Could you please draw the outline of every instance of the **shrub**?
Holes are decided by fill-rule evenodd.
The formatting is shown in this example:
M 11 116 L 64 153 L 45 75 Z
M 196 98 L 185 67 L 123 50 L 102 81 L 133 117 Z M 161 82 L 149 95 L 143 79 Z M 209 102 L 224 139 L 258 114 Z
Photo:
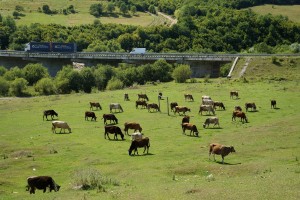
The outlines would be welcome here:
M 227 77 L 228 73 L 229 74 L 231 67 L 231 63 L 228 63 L 226 64 L 222 66 L 221 65 L 220 72 L 220 76 L 223 77 Z
M 50 76 L 46 67 L 44 67 L 40 64 L 27 64 L 24 68 L 23 70 L 25 75 L 25 78 L 28 82 L 31 85 L 35 84 L 38 81 L 43 78 L 46 78 Z
M 120 79 L 113 77 L 113 78 L 109 80 L 106 88 L 108 90 L 113 90 L 122 89 L 124 85 L 122 81 Z
M 185 65 L 181 64 L 177 66 L 174 70 L 172 74 L 173 79 L 174 77 L 175 82 L 182 83 L 183 83 L 188 79 L 190 78 L 191 74 L 192 73 L 189 65 Z
M 7 81 L 2 77 L 0 77 L 0 95 L 5 96 L 8 94 L 9 88 L 9 82 Z
M 12 95 L 18 96 L 22 96 L 24 95 L 24 91 L 26 90 L 28 85 L 28 81 L 26 79 L 22 78 L 18 78 L 16 79 L 11 83 L 9 91 Z
M 42 79 L 38 81 L 34 88 L 35 88 L 35 91 L 42 95 L 48 95 L 55 94 L 56 92 L 55 84 L 53 83 L 52 79 L 48 78 L 42 78 Z

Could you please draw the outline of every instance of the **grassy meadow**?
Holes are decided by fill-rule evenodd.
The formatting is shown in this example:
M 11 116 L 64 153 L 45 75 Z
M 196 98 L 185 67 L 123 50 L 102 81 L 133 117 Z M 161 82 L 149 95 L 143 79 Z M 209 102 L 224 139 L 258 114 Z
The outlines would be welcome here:
M 215 199 L 221 197 L 225 199 L 300 199 L 300 138 L 299 133 L 300 105 L 299 64 L 292 69 L 297 76 L 296 80 L 275 81 L 270 79 L 254 78 L 246 74 L 247 82 L 240 79 L 209 79 L 209 82 L 199 78 L 197 83 L 178 84 L 173 82 L 153 85 L 138 86 L 116 91 L 107 91 L 89 94 L 79 93 L 75 94 L 46 96 L 27 98 L 0 98 L 0 156 L 0 199 L 139 199 Z M 120 102 L 124 110 L 124 113 L 115 113 L 123 130 L 125 121 L 135 121 L 141 124 L 144 135 L 150 138 L 150 149 L 148 155 L 143 155 L 143 149 L 139 149 L 139 156 L 129 156 L 127 151 L 130 145 L 130 136 L 125 136 L 125 141 L 104 139 L 104 125 L 101 119 L 104 113 L 109 113 L 109 105 L 113 102 Z M 217 109 L 216 114 L 220 120 L 220 127 L 203 129 L 202 125 L 207 116 L 198 114 L 202 95 L 210 95 L 214 101 L 222 101 L 226 107 L 225 111 Z M 169 102 L 175 101 L 191 108 L 191 122 L 198 126 L 200 137 L 190 136 L 188 131 L 183 135 L 180 124 L 182 116 L 167 113 L 167 97 Z M 44 193 L 40 189 L 32 196 L 25 189 L 27 176 L 50 175 L 61 187 L 60 192 Z M 51 130 L 51 121 L 42 120 L 42 111 L 46 109 L 55 109 L 59 115 L 57 119 L 67 121 L 73 130 L 71 134 L 54 134 Z M 104 187 L 92 190 L 75 190 L 74 187 L 83 174 L 98 171 L 105 182 Z M 225 157 L 225 164 L 221 164 L 221 156 L 216 156 L 217 163 L 208 159 L 208 145 L 213 142 L 235 146 L 236 152 Z M 161 101 L 161 112 L 149 112 L 145 109 L 135 109 L 135 102 L 139 93 L 147 93 L 151 103 L 158 103 L 157 96 L 161 91 L 165 99 Z M 231 120 L 232 111 L 235 105 L 244 106 L 244 102 L 255 102 L 258 108 L 257 112 L 246 112 L 249 123 Z M 99 101 L 104 110 L 95 110 L 97 121 L 85 121 L 84 112 L 89 110 L 89 101 Z M 185 92 L 193 94 L 195 101 L 187 103 L 184 99 Z M 231 90 L 239 91 L 240 99 L 230 99 L 229 94 Z M 270 109 L 270 99 L 277 99 L 277 109 Z M 130 101 L 123 101 L 124 92 L 129 93 Z M 249 72 L 257 64 L 249 62 Z M 268 77 L 268 72 L 263 73 Z

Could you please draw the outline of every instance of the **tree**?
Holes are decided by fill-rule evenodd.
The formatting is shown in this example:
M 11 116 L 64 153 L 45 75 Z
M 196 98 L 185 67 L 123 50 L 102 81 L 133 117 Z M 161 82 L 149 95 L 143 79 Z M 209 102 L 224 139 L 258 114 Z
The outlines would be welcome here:
M 24 71 L 25 79 L 28 81 L 29 85 L 33 85 L 34 84 L 38 81 L 43 78 L 46 78 L 50 76 L 47 68 L 42 66 L 41 64 L 33 64 L 31 63 L 26 65 L 23 70 Z
M 19 96 L 25 95 L 24 94 L 25 90 L 26 90 L 28 85 L 28 81 L 26 79 L 22 78 L 18 78 L 16 79 L 11 83 L 9 91 L 12 95 Z
M 42 8 L 42 12 L 46 14 L 51 14 L 52 12 L 50 9 L 49 5 L 45 4 L 47 5 L 43 5 Z
M 90 7 L 90 14 L 96 17 L 100 17 L 102 15 L 103 11 L 103 6 L 100 2 L 99 4 L 92 4 Z
M 112 79 L 108 81 L 108 83 L 106 89 L 109 90 L 113 90 L 122 89 L 124 84 L 123 83 L 121 80 L 115 77 L 112 77 Z
M 107 12 L 109 13 L 113 13 L 111 12 L 115 11 L 115 7 L 113 3 L 109 2 L 107 5 Z
M 112 67 L 108 66 L 98 65 L 94 72 L 95 82 L 95 84 L 99 91 L 100 90 L 104 90 L 106 87 L 109 80 L 110 80 L 114 73 L 112 69 Z
M 87 68 L 83 68 L 80 72 L 82 79 L 82 85 L 83 91 L 87 93 L 91 93 L 92 89 L 95 85 L 95 78 L 93 74 L 93 70 L 92 72 L 91 68 L 85 67 Z
M 191 70 L 189 65 L 179 64 L 174 70 L 172 74 L 173 79 L 174 77 L 175 82 L 179 83 L 183 83 L 188 79 L 190 78 L 191 74 Z
M 17 78 L 25 78 L 24 71 L 18 67 L 14 67 L 10 69 L 11 70 L 6 71 L 4 75 L 3 76 L 6 80 L 11 81 L 15 80 Z
M 55 85 L 52 79 L 50 78 L 43 78 L 39 80 L 34 87 L 35 91 L 39 92 L 39 94 L 44 95 L 48 95 L 55 94 L 56 92 L 56 90 Z
M 136 12 L 137 11 L 136 6 L 131 6 L 130 9 L 131 13 L 134 15 Z
M 150 5 L 148 9 L 150 13 L 155 14 L 157 14 L 155 7 L 152 5 Z
M 120 8 L 121 14 L 122 12 L 124 16 L 128 11 L 128 8 L 126 4 L 124 3 L 121 4 L 119 10 Z
M 8 71 L 4 66 L 0 66 L 0 76 L 2 76 Z
M 2 77 L 0 77 L 0 95 L 2 96 L 6 96 L 8 94 L 9 88 L 9 82 Z

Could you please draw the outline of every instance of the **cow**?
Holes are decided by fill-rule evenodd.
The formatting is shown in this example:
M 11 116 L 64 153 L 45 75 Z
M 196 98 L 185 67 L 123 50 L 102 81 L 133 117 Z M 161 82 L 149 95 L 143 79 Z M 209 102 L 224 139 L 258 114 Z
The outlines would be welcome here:
M 176 106 L 174 112 L 174 114 L 178 113 L 180 116 L 180 112 L 182 112 L 185 116 L 185 114 L 187 111 L 191 112 L 190 108 L 189 108 L 185 106 Z
M 133 140 L 131 143 L 130 147 L 128 151 L 130 156 L 132 155 L 132 151 L 134 151 L 133 155 L 135 155 L 136 152 L 137 154 L 138 156 L 138 148 L 140 148 L 144 147 L 144 152 L 143 152 L 144 154 L 147 149 L 147 155 L 150 147 L 150 139 L 147 137 L 146 137 L 139 140 Z
M 218 117 L 210 117 L 208 118 L 207 118 L 203 124 L 203 128 L 206 128 L 206 126 L 209 127 L 209 124 L 214 124 L 213 128 L 216 124 L 217 125 L 220 127 L 219 125 L 219 121 Z
M 35 194 L 35 191 L 36 189 L 43 190 L 44 194 L 46 191 L 47 187 L 49 187 L 50 191 L 50 193 L 53 189 L 55 192 L 59 191 L 60 187 L 60 185 L 56 184 L 53 178 L 49 176 L 32 176 L 27 178 L 27 190 L 25 190 L 30 192 L 30 194 Z
M 194 99 L 192 95 L 190 94 L 184 94 L 185 101 L 188 101 L 186 100 L 190 101 L 194 101 Z
M 47 118 L 49 114 L 51 117 L 53 121 L 53 118 L 54 114 L 57 118 L 58 117 L 58 113 L 57 113 L 53 110 L 47 110 L 43 111 L 43 121 L 45 116 L 48 121 L 48 118 Z
M 276 108 L 276 100 L 271 100 L 271 109 L 274 108 Z
M 183 123 L 182 126 L 183 133 L 185 134 L 185 130 L 188 129 L 186 130 L 190 130 L 190 136 L 193 131 L 193 135 L 198 137 L 199 133 L 198 129 L 197 129 L 196 125 L 194 125 L 190 123 Z
M 235 96 L 237 100 L 239 97 L 238 91 L 230 91 L 230 98 L 233 98 Z
M 173 111 L 175 111 L 175 107 L 179 105 L 178 104 L 177 102 L 171 102 L 170 105 L 171 111 L 175 112 Z
M 131 135 L 132 141 L 135 140 L 141 140 L 142 138 L 142 133 L 138 132 L 136 132 Z
M 235 106 L 234 110 L 237 111 L 242 111 L 242 110 L 241 106 Z
M 112 103 L 109 105 L 110 111 L 111 113 L 113 108 L 116 112 L 116 109 L 120 110 L 119 111 L 119 112 L 123 112 L 123 110 L 120 104 L 118 103 Z
M 142 99 L 148 101 L 149 101 L 149 99 L 146 94 L 138 94 L 138 100 Z
M 225 110 L 225 107 L 223 103 L 218 101 L 214 102 L 213 101 L 213 106 L 216 111 L 217 105 L 219 108 L 220 110 L 220 108 L 224 110 Z
M 105 121 L 110 120 L 110 124 L 112 120 L 115 124 L 118 124 L 118 120 L 114 114 L 103 114 L 103 118 L 101 119 L 104 119 L 104 124 L 107 124 L 107 122 Z
M 94 110 L 93 109 L 95 106 L 97 110 L 99 108 L 101 111 L 102 109 L 102 108 L 99 102 L 90 102 L 90 110 Z
M 136 108 L 137 110 L 138 106 L 141 106 L 143 108 L 147 108 L 147 102 L 143 100 L 137 100 L 136 103 Z
M 147 104 L 147 108 L 149 113 L 150 112 L 152 108 L 152 110 L 160 111 L 160 109 L 158 105 L 159 104 L 153 103 L 149 104 Z
M 210 99 L 203 99 L 202 101 L 202 105 L 209 105 L 213 106 L 214 105 L 214 101 Z
M 129 101 L 129 97 L 128 93 L 125 93 L 124 96 L 124 101 Z
M 222 164 L 224 164 L 224 157 L 228 155 L 229 153 L 234 152 L 235 152 L 235 150 L 233 146 L 227 146 L 216 143 L 211 143 L 209 146 L 209 159 L 210 161 L 210 156 L 212 153 L 214 157 L 214 161 L 216 161 L 215 156 L 215 154 L 220 155 L 221 155 L 222 159 Z
M 202 98 L 202 100 L 206 99 L 210 99 L 211 101 L 211 97 L 206 95 L 203 95 Z
M 124 128 L 125 134 L 126 132 L 128 136 L 129 135 L 128 133 L 128 129 L 134 129 L 134 133 L 135 132 L 138 130 L 140 132 L 142 132 L 142 128 L 139 123 L 133 122 L 128 122 L 124 123 Z
M 189 123 L 190 119 L 190 116 L 186 115 L 188 116 L 184 116 L 182 119 L 182 124 L 185 123 Z
M 52 132 L 55 133 L 56 133 L 56 128 L 61 128 L 60 132 L 61 134 L 62 129 L 64 129 L 64 133 L 65 133 L 65 129 L 68 129 L 69 133 L 71 133 L 71 129 L 67 123 L 68 122 L 60 121 L 52 121 Z
M 256 107 L 255 103 L 245 103 L 246 113 L 248 110 L 248 108 L 251 108 L 251 111 L 256 111 Z
M 232 117 L 232 121 L 237 119 L 235 118 L 237 117 L 241 118 L 242 123 L 243 122 L 246 122 L 247 124 L 248 120 L 244 112 L 238 111 L 233 111 Z
M 85 120 L 89 120 L 88 119 L 90 116 L 92 121 L 94 118 L 95 122 L 97 118 L 94 112 L 88 111 L 86 111 L 85 114 Z
M 199 109 L 198 115 L 200 112 L 202 116 L 202 112 L 204 111 L 209 112 L 209 115 L 211 111 L 213 114 L 214 115 L 215 115 L 215 111 L 212 105 L 201 105 Z
M 107 126 L 103 127 L 105 128 L 105 132 L 104 134 L 105 140 L 107 135 L 110 141 L 109 133 L 112 134 L 114 134 L 114 138 L 115 140 L 119 139 L 117 137 L 117 135 L 120 135 L 123 141 L 124 139 L 124 134 L 122 132 L 120 127 L 112 125 Z

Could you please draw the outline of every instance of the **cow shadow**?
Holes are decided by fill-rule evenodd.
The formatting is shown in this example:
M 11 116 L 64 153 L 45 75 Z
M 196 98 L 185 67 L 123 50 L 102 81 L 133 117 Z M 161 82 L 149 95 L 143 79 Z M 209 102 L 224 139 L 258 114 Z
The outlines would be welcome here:
M 206 129 L 209 130 L 220 129 L 224 129 L 221 127 L 208 127 L 203 129 L 206 130 Z
M 275 108 L 272 109 L 278 110 L 281 108 L 277 107 Z
M 146 154 L 148 153 L 144 154 L 141 154 L 131 155 L 131 157 L 135 157 L 148 156 L 152 156 L 156 154 L 150 153 Z
M 230 163 L 224 162 L 224 164 L 221 162 L 223 161 L 214 161 L 217 163 L 222 165 L 239 165 L 243 163 Z

